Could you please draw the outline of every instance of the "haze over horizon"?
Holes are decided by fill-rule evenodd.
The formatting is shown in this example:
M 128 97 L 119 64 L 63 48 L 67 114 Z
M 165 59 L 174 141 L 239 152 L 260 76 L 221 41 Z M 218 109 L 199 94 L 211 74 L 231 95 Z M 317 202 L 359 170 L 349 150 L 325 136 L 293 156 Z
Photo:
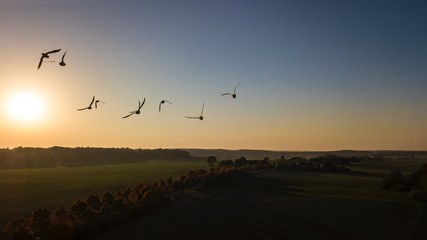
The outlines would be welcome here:
M 423 1 L 243 1 L 239 0 L 199 1 L 157 1 L 151 0 L 97 1 L 7 0 L 0 3 L 0 67 L 0 148 L 61 146 L 68 147 L 196 148 L 213 149 L 256 149 L 286 151 L 378 150 L 427 150 L 427 3 Z M 61 52 L 50 55 L 54 63 L 45 62 L 38 71 L 37 66 L 41 53 L 60 48 Z M 88 105 L 93 95 L 106 102 L 97 109 L 75 111 Z M 146 102 L 140 114 L 121 119 L 135 109 L 145 96 Z M 205 105 L 203 121 L 183 118 L 185 116 L 199 116 L 203 101 Z M 220 94 L 232 91 L 240 81 L 236 99 Z M 157 106 L 163 98 L 171 101 L 174 105 L 163 105 L 160 114 Z M 62 54 L 67 50 L 65 68 L 58 65 Z

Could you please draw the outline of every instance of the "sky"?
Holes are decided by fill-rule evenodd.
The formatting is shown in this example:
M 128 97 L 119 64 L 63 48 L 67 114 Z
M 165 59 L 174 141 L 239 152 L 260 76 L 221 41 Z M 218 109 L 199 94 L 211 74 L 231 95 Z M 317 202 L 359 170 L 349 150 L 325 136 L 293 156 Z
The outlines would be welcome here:
M 427 13 L 427 3 L 423 1 L 283 1 L 227 0 L 207 1 L 185 0 L 143 0 L 139 1 L 85 0 L 2 0 L 0 6 L 0 148 L 23 146 L 34 147 L 67 146 L 74 147 L 191 148 L 259 149 L 299 151 L 308 150 L 427 150 Z M 59 52 L 51 55 L 38 71 L 37 66 L 42 53 L 56 49 L 63 49 Z M 96 109 L 76 111 L 89 105 L 93 96 L 105 102 Z M 121 118 L 134 110 L 145 97 L 146 101 L 139 114 L 125 119 Z M 236 99 L 220 94 L 232 91 L 239 82 Z M 183 116 L 199 116 L 203 102 L 205 106 L 202 121 Z M 170 100 L 174 105 L 163 105 L 160 113 L 157 108 L 162 99 Z M 66 50 L 65 68 L 58 64 Z

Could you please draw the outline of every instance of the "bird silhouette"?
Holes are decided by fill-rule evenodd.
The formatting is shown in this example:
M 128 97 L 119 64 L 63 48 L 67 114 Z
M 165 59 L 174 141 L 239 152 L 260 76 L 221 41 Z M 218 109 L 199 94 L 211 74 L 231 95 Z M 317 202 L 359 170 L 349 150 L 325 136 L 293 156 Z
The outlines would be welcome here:
M 85 109 L 91 110 L 92 108 L 92 104 L 94 103 L 95 97 L 94 95 L 92 99 L 92 100 L 89 106 L 85 108 L 77 109 L 77 111 L 78 111 L 87 110 Z
M 37 70 L 40 68 L 44 59 L 45 58 L 49 58 L 49 54 L 55 53 L 61 51 L 61 49 L 55 49 L 57 50 L 53 50 L 45 53 L 41 53 L 42 55 L 39 62 Z
M 97 110 L 97 106 L 99 102 L 103 103 L 104 104 L 106 103 L 101 100 L 96 100 L 95 103 L 95 107 Z
M 185 116 L 186 118 L 195 119 L 203 120 L 204 118 L 203 117 L 204 105 L 204 101 L 203 103 L 201 113 L 199 117 L 191 117 Z
M 144 104 L 146 99 L 145 100 L 145 97 L 141 105 L 140 101 L 138 101 L 138 110 L 130 112 L 131 113 L 125 116 L 121 118 L 123 118 L 123 119 L 128 117 L 134 114 L 140 114 L 140 110 Z
M 64 62 L 64 58 L 67 52 L 66 50 L 64 54 L 63 54 L 61 62 L 58 64 L 61 66 L 66 66 L 66 63 Z
M 237 96 L 236 91 L 237 87 L 241 84 L 239 83 L 238 83 L 235 88 L 233 92 L 234 93 L 225 93 L 220 95 L 222 96 L 226 95 L 230 95 L 233 97 L 231 98 L 236 98 Z
M 165 103 L 174 104 L 172 102 L 165 100 L 161 100 L 161 102 L 159 104 L 159 113 L 161 110 L 161 105 Z

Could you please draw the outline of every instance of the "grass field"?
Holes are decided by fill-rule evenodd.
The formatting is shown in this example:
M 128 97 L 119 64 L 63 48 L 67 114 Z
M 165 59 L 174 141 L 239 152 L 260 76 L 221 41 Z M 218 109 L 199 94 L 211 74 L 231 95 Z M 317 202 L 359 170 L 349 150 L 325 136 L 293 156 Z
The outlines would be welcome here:
M 57 206 L 61 204 L 68 205 L 78 198 L 86 198 L 89 194 L 100 193 L 107 191 L 114 192 L 128 185 L 132 185 L 141 182 L 153 182 L 170 176 L 175 177 L 193 169 L 207 168 L 206 162 L 198 160 L 190 161 L 156 161 L 158 160 L 139 163 L 125 164 L 105 165 L 81 167 L 61 168 L 4 169 L 0 169 L 0 228 L 11 218 L 18 215 L 26 215 L 36 208 L 44 205 L 51 206 Z
M 202 233 L 207 240 L 231 237 L 237 239 L 265 238 L 276 239 L 406 239 L 419 235 L 417 228 L 427 228 L 427 218 L 424 204 L 410 199 L 406 193 L 397 193 L 379 189 L 381 182 L 390 171 L 397 169 L 402 170 L 405 175 L 411 172 L 427 161 L 412 159 L 390 159 L 388 160 L 368 160 L 350 164 L 352 172 L 340 173 L 314 172 L 297 170 L 266 171 L 252 176 L 234 180 L 230 183 L 182 197 L 163 208 L 130 224 L 104 235 L 99 239 L 133 239 L 135 234 L 143 234 L 154 239 L 180 238 L 197 239 Z M 67 205 L 79 198 L 84 198 L 91 194 L 107 191 L 113 192 L 126 186 L 142 182 L 151 182 L 171 176 L 176 177 L 192 169 L 208 168 L 205 161 L 151 161 L 139 163 L 66 168 L 0 169 L 0 225 L 16 215 L 26 215 L 36 208 L 45 205 L 50 206 Z
M 225 184 L 183 196 L 170 204 L 150 214 L 100 236 L 97 240 L 134 239 L 139 236 L 150 239 L 318 239 L 332 240 L 353 239 L 363 240 L 373 239 L 425 239 L 427 232 L 427 210 L 424 203 L 410 199 L 407 193 L 399 193 L 382 190 L 379 187 L 385 175 L 395 168 L 411 172 L 421 165 L 424 161 L 392 160 L 383 161 L 373 160 L 351 164 L 354 172 L 339 173 L 311 172 L 291 169 L 285 170 L 264 171 L 231 181 Z

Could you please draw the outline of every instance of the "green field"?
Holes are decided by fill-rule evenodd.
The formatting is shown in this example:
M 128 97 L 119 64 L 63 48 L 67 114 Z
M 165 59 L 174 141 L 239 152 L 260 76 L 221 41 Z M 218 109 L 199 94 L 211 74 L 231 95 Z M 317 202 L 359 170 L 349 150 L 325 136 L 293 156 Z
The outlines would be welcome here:
M 89 166 L 85 167 L 53 168 L 8 169 L 0 169 L 0 226 L 2 226 L 12 217 L 19 215 L 28 215 L 36 208 L 44 205 L 51 206 L 57 206 L 61 204 L 68 205 L 78 198 L 86 198 L 89 194 L 100 193 L 107 191 L 114 192 L 126 186 L 142 182 L 152 182 L 169 177 L 176 177 L 192 169 L 207 168 L 205 161 L 196 160 L 190 161 L 160 161 L 156 160 L 139 163 L 107 165 Z
M 181 234 L 201 234 L 210 230 L 202 225 L 215 225 L 226 234 L 230 228 L 222 225 L 224 215 L 235 220 L 236 236 L 244 238 L 263 233 L 267 238 L 272 226 L 280 239 L 287 239 L 291 233 L 304 239 L 315 237 L 322 239 L 341 239 L 343 233 L 352 235 L 356 239 L 376 239 L 362 236 L 373 236 L 379 239 L 386 237 L 390 239 L 405 239 L 407 235 L 417 234 L 413 224 L 425 214 L 423 203 L 410 199 L 407 193 L 390 192 L 379 188 L 383 179 L 390 171 L 398 169 L 405 174 L 411 173 L 427 161 L 418 159 L 397 159 L 374 159 L 351 163 L 352 172 L 332 173 L 291 169 L 285 170 L 264 171 L 247 178 L 233 180 L 230 183 L 184 197 L 161 209 L 159 215 L 142 218 L 145 234 L 151 234 L 168 233 L 158 229 L 158 219 L 170 218 L 170 222 L 178 222 L 182 219 L 180 215 L 193 214 L 187 210 L 194 207 L 194 222 L 199 222 L 197 231 L 185 225 L 176 225 L 176 232 L 181 228 L 192 229 Z M 144 182 L 153 182 L 170 176 L 175 178 L 191 169 L 207 168 L 205 160 L 181 161 L 156 161 L 137 163 L 74 167 L 15 169 L 0 169 L 0 224 L 3 225 L 11 218 L 18 215 L 29 215 L 35 208 L 46 205 L 53 207 L 63 204 L 67 206 L 79 198 L 85 198 L 91 194 L 107 191 L 114 192 L 126 186 Z M 209 220 L 199 217 L 200 212 L 210 213 Z M 243 227 L 237 222 L 246 222 L 254 227 Z M 140 228 L 136 227 L 136 231 L 141 232 Z M 125 231 L 131 233 L 130 229 Z
M 241 178 L 234 179 L 223 184 L 182 197 L 152 214 L 145 216 L 102 235 L 96 240 L 133 239 L 143 235 L 146 239 L 200 239 L 202 235 L 204 240 L 223 239 L 292 239 L 340 240 L 345 239 L 358 240 L 391 239 L 396 240 L 417 239 L 424 240 L 427 232 L 427 210 L 425 203 L 409 198 L 408 193 L 393 192 L 380 189 L 381 182 L 391 170 L 398 169 L 404 170 L 408 173 L 413 171 L 426 161 L 391 159 L 389 160 L 368 160 L 351 164 L 352 172 L 333 173 L 292 169 L 260 171 Z

